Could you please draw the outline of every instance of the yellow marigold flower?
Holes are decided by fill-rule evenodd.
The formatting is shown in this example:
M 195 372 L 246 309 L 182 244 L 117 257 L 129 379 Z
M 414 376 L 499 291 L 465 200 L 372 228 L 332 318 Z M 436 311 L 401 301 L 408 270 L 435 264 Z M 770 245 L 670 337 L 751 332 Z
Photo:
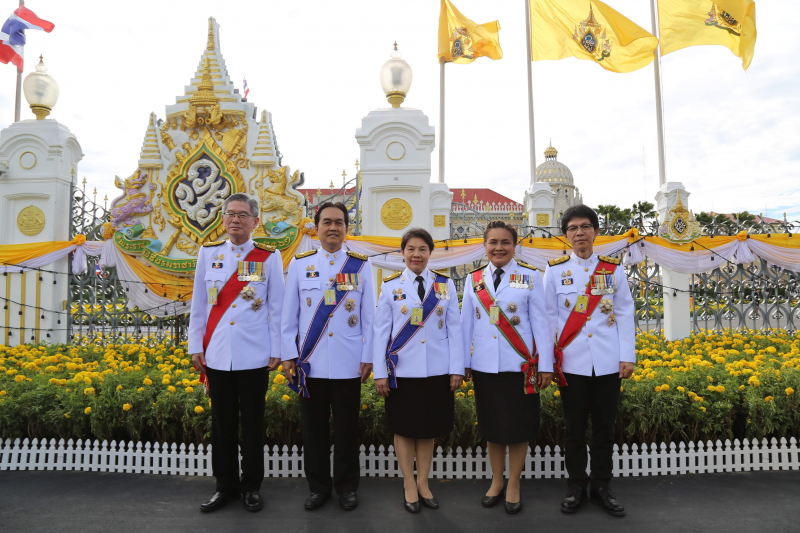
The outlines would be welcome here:
M 706 412 L 706 408 L 702 406 L 699 408 L 704 412 Z
M 276 372 L 280 372 L 279 373 L 283 371 L 283 369 L 282 365 L 279 365 L 276 370 L 278 371 Z
M 464 381 L 462 381 L 460 388 L 463 389 L 467 388 L 467 383 Z
M 716 388 L 716 392 L 721 393 L 725 392 L 725 387 L 721 385 L 718 385 Z
M 84 394 L 87 395 L 94 395 L 95 393 L 95 389 L 91 387 L 84 389 Z
M 278 374 L 274 379 L 274 383 L 279 384 L 283 384 L 285 381 L 285 376 L 281 374 Z
M 661 392 L 662 389 L 660 385 L 655 387 L 654 386 L 654 390 L 657 392 Z
M 464 397 L 464 393 L 460 392 L 457 392 L 456 395 L 457 398 L 462 398 Z
M 765 402 L 768 403 L 774 400 L 775 399 L 771 396 L 767 396 L 765 399 Z
M 123 389 L 123 386 L 122 385 L 118 385 L 116 388 L 117 391 L 119 391 Z
M 786 396 L 794 394 L 795 390 L 790 387 L 789 387 L 785 389 Z M 6 392 L 3 391 L 1 393 L 0 391 L 0 395 L 2 395 Z
M 467 392 L 468 397 L 469 396 L 474 396 L 474 390 L 473 391 L 472 389 Z
M 190 386 L 189 386 L 185 388 L 185 392 L 190 393 L 192 393 L 194 389 Z
M 745 386 L 744 385 L 740 385 L 738 388 L 740 391 L 745 389 Z
M 65 418 L 69 419 L 70 417 L 71 419 L 71 415 L 68 413 L 64 413 Z
M 25 376 L 20 374 L 15 376 L 15 381 L 17 382 L 21 382 L 25 380 L 26 378 Z
M 661 390 L 664 391 L 668 391 L 670 387 L 668 384 L 664 384 L 661 386 Z
M 287 395 L 285 393 L 282 397 L 282 399 L 284 402 L 288 402 L 290 399 L 291 398 Z
M 84 411 L 84 413 L 88 415 L 89 414 L 91 413 L 92 409 L 91 407 L 86 407 Z
M 139 387 L 137 390 L 137 392 L 142 392 L 144 390 L 143 387 Z
M 682 393 L 685 392 L 685 388 L 681 386 L 679 386 L 678 385 L 677 390 Z
M 366 410 L 368 409 L 368 405 L 366 404 L 362 404 L 362 410 Z
M 203 412 L 204 412 L 204 408 L 201 406 L 196 406 L 194 409 L 195 413 L 199 414 Z
M 1 390 L 0 392 L 0 396 L 4 396 L 8 393 L 4 390 Z
M 702 397 L 698 396 L 694 396 L 693 399 L 694 401 L 702 403 L 704 401 Z
M 560 395 L 560 391 L 558 390 L 557 389 L 554 393 L 554 397 L 559 397 Z
M 143 381 L 144 384 L 149 386 L 152 385 L 153 382 L 152 381 L 150 378 L 145 378 Z
M 170 393 L 172 393 L 176 392 L 176 388 L 175 387 L 170 385 L 167 389 Z
M 620 386 L 620 392 L 623 392 L 623 386 Z M 469 391 L 472 392 L 474 391 Z
M 124 411 L 129 411 L 131 409 L 131 405 L 127 403 L 125 403 L 122 408 L 123 408 Z

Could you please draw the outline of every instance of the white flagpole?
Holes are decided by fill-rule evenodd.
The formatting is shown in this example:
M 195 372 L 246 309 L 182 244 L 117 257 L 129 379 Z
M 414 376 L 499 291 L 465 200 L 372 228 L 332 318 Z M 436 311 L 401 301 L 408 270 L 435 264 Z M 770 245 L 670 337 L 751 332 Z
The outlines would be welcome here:
M 440 124 L 439 147 L 439 183 L 445 183 L 445 66 L 446 62 L 443 56 L 440 60 Z
M 535 149 L 534 115 L 533 102 L 532 79 L 531 35 L 530 10 L 530 0 L 523 0 L 525 4 L 526 19 L 527 41 L 526 45 L 527 55 L 528 91 L 528 106 L 529 128 L 530 158 L 530 182 L 535 183 L 536 156 Z
M 16 89 L 15 114 L 15 123 L 20 121 L 21 106 L 22 86 L 22 72 L 17 68 Z M 24 0 L 19 0 L 19 6 L 22 7 L 24 3 Z M 23 52 L 24 52 L 24 47 L 22 48 Z
M 654 53 L 654 62 L 655 84 L 657 115 L 658 143 L 659 171 L 659 186 L 664 185 L 666 181 L 665 156 L 665 147 L 663 117 L 662 95 L 660 54 L 661 48 L 660 39 L 659 44 Z M 651 12 L 652 32 L 655 37 L 659 38 L 659 29 L 656 11 L 656 0 L 651 0 Z

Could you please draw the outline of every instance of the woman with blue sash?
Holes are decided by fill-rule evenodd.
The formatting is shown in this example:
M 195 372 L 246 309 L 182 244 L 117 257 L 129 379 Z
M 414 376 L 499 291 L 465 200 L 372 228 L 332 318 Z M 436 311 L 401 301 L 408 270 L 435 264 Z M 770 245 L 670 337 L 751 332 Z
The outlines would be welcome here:
M 474 379 L 474 385 L 479 436 L 486 441 L 493 475 L 491 486 L 481 501 L 484 507 L 494 507 L 505 493 L 505 509 L 510 515 L 521 511 L 520 477 L 530 442 L 540 436 L 540 400 L 538 390 L 549 385 L 537 373 L 538 354 L 546 354 L 551 360 L 554 346 L 554 321 L 546 313 L 542 278 L 535 267 L 513 259 L 518 236 L 515 228 L 500 221 L 492 221 L 485 227 L 484 242 L 489 264 L 470 273 L 464 287 L 461 316 L 466 362 L 466 377 Z M 509 459 L 508 485 L 504 488 L 504 470 L 507 450 Z
M 413 513 L 419 512 L 420 502 L 433 510 L 439 507 L 431 492 L 428 483 L 435 438 L 444 437 L 452 431 L 454 422 L 454 392 L 463 384 L 464 358 L 458 300 L 454 284 L 446 275 L 428 270 L 427 265 L 434 247 L 432 236 L 423 229 L 411 229 L 403 235 L 401 246 L 406 269 L 384 278 L 377 306 L 374 330 L 374 376 L 376 391 L 385 399 L 387 431 L 394 434 L 394 449 L 404 480 L 404 508 Z M 415 458 L 417 474 L 416 483 L 414 477 Z

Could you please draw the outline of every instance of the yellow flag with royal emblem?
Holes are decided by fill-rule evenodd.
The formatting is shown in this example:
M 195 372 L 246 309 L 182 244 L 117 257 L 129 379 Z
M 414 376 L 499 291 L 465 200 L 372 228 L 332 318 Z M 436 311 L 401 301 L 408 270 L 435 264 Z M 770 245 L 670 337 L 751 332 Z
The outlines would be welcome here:
M 734 54 L 742 59 L 742 66 L 746 71 L 753 58 L 756 39 L 755 2 L 751 0 L 659 0 L 659 21 L 662 56 L 687 47 L 701 45 L 721 45 L 730 49 Z
M 529 0 L 531 24 L 531 61 L 558 60 L 570 57 L 592 61 L 609 71 L 625 73 L 643 68 L 654 60 L 654 52 L 658 45 L 657 38 L 601 1 L 571 0 Z
M 442 0 L 439 23 L 438 44 L 438 52 L 437 57 L 441 61 L 465 64 L 470 63 L 481 57 L 488 57 L 494 60 L 502 59 L 503 54 L 499 42 L 499 34 L 500 26 L 498 21 L 481 24 L 477 24 L 460 13 L 449 0 Z

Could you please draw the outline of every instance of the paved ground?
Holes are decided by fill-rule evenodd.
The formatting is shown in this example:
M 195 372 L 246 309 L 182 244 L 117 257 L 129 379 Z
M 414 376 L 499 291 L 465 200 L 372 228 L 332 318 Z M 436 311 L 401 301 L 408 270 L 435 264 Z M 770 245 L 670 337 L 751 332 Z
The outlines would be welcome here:
M 301 507 L 308 491 L 304 478 L 274 478 L 265 480 L 262 492 L 267 504 L 261 513 L 247 513 L 238 501 L 213 514 L 201 514 L 197 506 L 213 492 L 213 479 L 196 477 L 78 472 L 0 471 L 0 531 L 95 532 L 269 531 L 380 532 L 476 531 L 487 532 L 580 531 L 589 533 L 624 532 L 780 533 L 800 531 L 800 472 L 795 471 L 651 477 L 619 479 L 614 482 L 615 493 L 628 510 L 627 518 L 613 518 L 589 503 L 572 517 L 558 512 L 559 501 L 566 489 L 564 480 L 523 480 L 523 512 L 508 517 L 501 506 L 483 510 L 478 501 L 488 485 L 486 481 L 435 481 L 430 485 L 442 508 L 436 511 L 425 508 L 416 516 L 402 509 L 402 479 L 363 478 L 359 492 L 361 504 L 354 512 L 344 512 L 333 499 L 317 512 L 307 512 Z

